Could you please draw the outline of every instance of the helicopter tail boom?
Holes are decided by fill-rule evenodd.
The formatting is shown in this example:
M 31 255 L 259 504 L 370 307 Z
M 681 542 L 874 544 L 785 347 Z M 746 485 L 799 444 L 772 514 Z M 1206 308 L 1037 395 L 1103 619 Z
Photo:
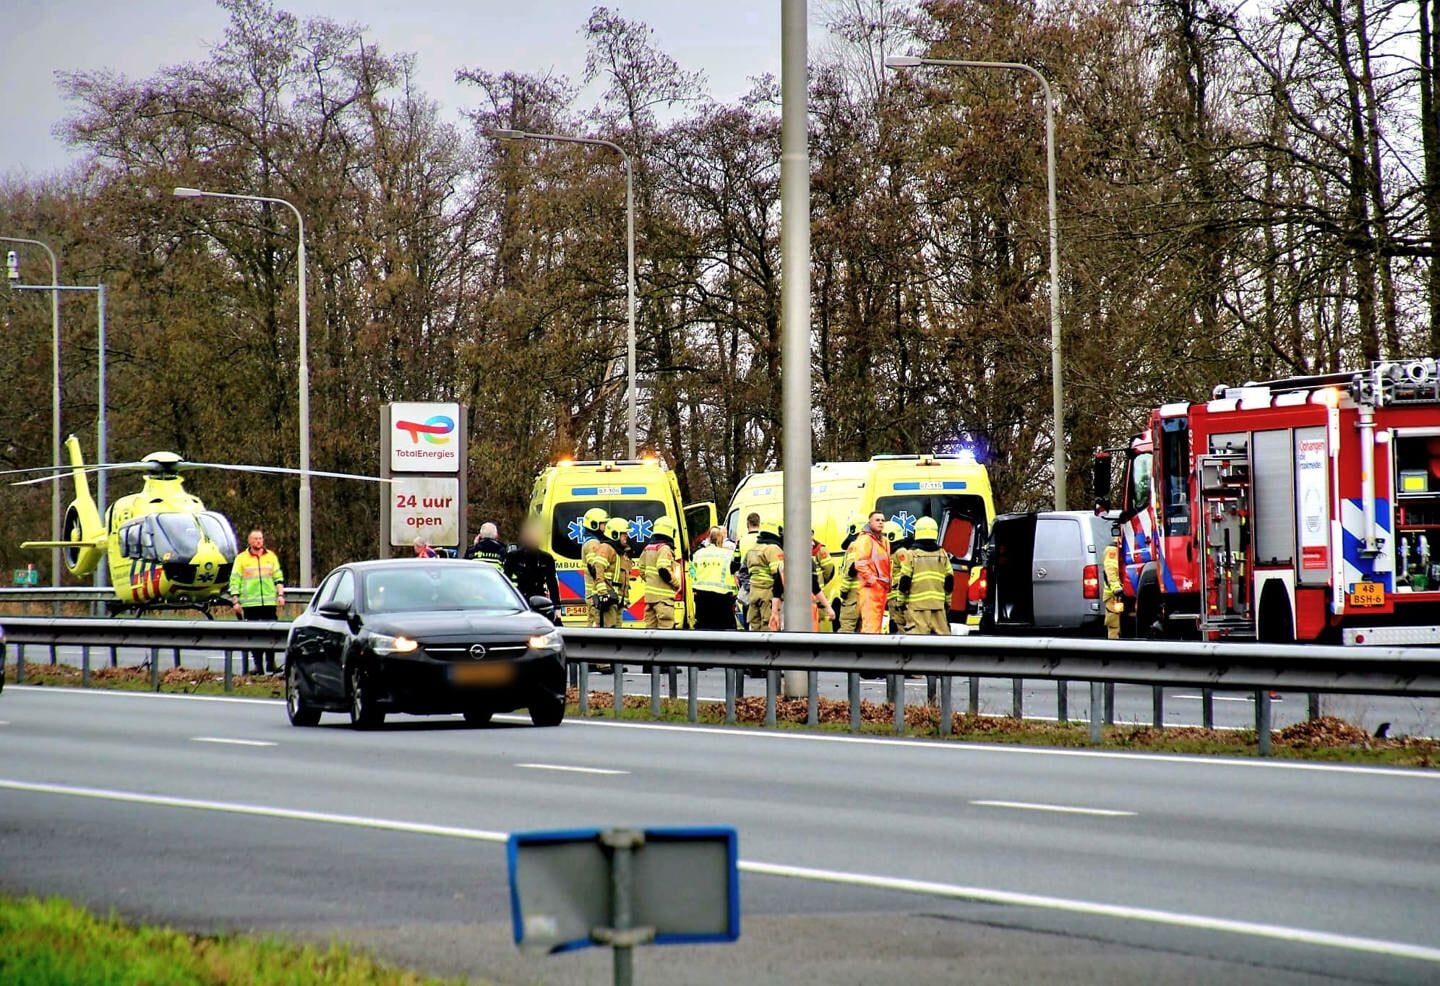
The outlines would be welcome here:
M 64 540 L 54 541 L 29 541 L 22 544 L 22 548 L 62 548 L 66 569 L 76 577 L 87 577 L 95 571 L 104 557 L 108 536 L 90 491 L 86 469 L 78 439 L 72 434 L 65 443 L 75 487 L 75 497 L 66 510 L 63 527 Z

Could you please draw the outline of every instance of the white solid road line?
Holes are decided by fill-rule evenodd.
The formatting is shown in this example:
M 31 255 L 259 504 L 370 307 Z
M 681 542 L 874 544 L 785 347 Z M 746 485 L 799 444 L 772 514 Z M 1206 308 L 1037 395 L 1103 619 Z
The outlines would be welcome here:
M 626 775 L 630 772 L 625 770 L 539 763 L 517 763 L 516 766 L 520 768 L 599 775 Z
M 202 743 L 222 744 L 249 747 L 274 747 L 278 745 L 276 742 L 219 737 L 192 737 L 190 741 Z
M 970 804 L 976 806 L 1068 814 L 1107 817 L 1132 817 L 1137 815 L 1135 811 L 1105 809 L 1000 800 L 971 800 Z
M 723 736 L 733 739 L 778 742 L 846 743 L 896 748 L 914 748 L 940 752 L 981 753 L 1006 756 L 1071 757 L 1155 763 L 1182 764 L 1199 767 L 1240 768 L 1378 776 L 1426 781 L 1440 781 L 1440 770 L 1374 767 L 1292 761 L 1230 758 L 1214 756 L 1138 753 L 1068 748 L 1064 749 L 932 740 L 907 740 L 879 737 L 847 736 L 741 727 L 719 727 L 567 717 L 566 725 L 673 732 Z M 57 687 L 53 686 L 10 686 L 26 693 L 92 698 L 103 697 L 233 703 L 283 708 L 283 700 Z M 496 721 L 529 723 L 527 716 L 496 715 Z
M 1440 963 L 1440 948 L 1238 920 L 1135 907 L 924 881 L 741 860 L 738 867 L 744 872 L 759 875 L 800 879 L 995 904 L 1027 907 L 1159 924 L 1191 929 L 1224 932 L 1301 944 Z
M 1017 906 L 1165 925 L 1196 930 L 1223 932 L 1308 945 L 1440 963 L 1440 948 L 1247 921 L 935 882 L 762 862 L 741 859 L 739 870 L 753 875 L 804 880 L 1003 905 Z M 0 789 L 173 808 L 199 810 L 496 843 L 507 842 L 508 834 L 504 832 L 367 817 L 91 788 L 0 779 Z

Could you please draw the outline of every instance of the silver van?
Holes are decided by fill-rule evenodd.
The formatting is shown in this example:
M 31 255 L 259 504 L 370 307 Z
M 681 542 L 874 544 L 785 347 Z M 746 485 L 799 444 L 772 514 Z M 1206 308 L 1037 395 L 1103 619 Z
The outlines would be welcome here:
M 980 633 L 1040 633 L 1104 635 L 1104 548 L 1111 542 L 1112 520 L 1087 511 L 1010 513 L 996 517 L 985 552 L 988 581 L 981 616 Z

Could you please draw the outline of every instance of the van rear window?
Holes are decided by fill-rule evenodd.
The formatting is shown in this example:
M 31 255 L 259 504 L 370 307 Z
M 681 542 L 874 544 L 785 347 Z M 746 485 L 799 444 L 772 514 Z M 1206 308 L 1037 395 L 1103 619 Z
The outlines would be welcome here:
M 654 521 L 668 514 L 665 505 L 661 501 L 634 499 L 587 499 L 556 503 L 552 519 L 551 551 L 559 557 L 579 560 L 585 538 L 583 520 L 585 513 L 597 507 L 604 509 L 610 517 L 624 517 L 630 524 L 630 542 L 642 545 L 649 540 L 653 532 Z

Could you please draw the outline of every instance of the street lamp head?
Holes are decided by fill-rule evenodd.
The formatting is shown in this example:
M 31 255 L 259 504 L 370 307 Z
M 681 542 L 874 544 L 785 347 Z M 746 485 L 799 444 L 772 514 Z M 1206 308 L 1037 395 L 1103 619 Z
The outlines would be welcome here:
M 197 188 L 180 186 L 173 189 L 174 196 L 180 198 L 200 198 L 206 196 L 205 192 Z
M 893 69 L 915 68 L 925 64 L 925 60 L 917 56 L 887 56 L 884 61 L 885 67 Z
M 488 131 L 489 135 L 497 139 L 508 140 L 523 139 L 529 135 L 521 130 L 509 128 L 495 128 Z

